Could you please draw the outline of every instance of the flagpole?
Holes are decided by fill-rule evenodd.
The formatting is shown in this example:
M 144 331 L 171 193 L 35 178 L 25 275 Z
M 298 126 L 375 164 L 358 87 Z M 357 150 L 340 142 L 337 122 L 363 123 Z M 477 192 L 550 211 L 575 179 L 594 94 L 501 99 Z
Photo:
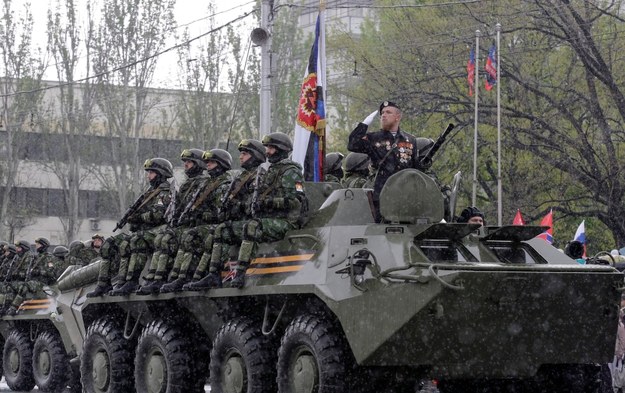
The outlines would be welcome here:
M 476 36 L 475 62 L 474 105 L 474 143 L 473 166 L 473 173 L 472 196 L 472 206 L 476 206 L 477 178 L 477 150 L 478 128 L 478 109 L 479 75 L 479 46 L 480 30 L 476 30 L 475 34 Z
M 501 169 L 501 117 L 500 94 L 500 85 L 501 87 L 500 78 L 501 71 L 500 54 L 500 42 L 501 24 L 497 23 L 495 29 L 496 27 L 497 63 L 497 138 L 497 151 L 498 155 L 497 159 L 498 167 L 497 181 L 498 193 L 498 226 L 502 226 L 502 192 Z

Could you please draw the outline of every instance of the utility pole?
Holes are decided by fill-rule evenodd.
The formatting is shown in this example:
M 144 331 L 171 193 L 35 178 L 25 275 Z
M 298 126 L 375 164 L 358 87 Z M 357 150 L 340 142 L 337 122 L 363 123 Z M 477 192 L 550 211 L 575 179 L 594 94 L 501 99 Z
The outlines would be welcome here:
M 259 129 L 261 137 L 271 132 L 271 45 L 272 41 L 271 34 L 271 26 L 273 19 L 273 0 L 261 0 L 261 16 L 260 27 L 253 30 L 251 34 L 251 39 L 253 43 L 261 48 L 261 75 L 260 98 L 260 122 Z

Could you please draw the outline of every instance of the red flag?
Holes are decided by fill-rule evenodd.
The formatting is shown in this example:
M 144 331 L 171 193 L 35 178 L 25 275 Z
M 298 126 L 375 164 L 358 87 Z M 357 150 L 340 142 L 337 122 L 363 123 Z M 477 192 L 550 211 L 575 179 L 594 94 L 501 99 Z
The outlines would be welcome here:
M 467 76 L 469 87 L 469 96 L 473 95 L 474 88 L 475 68 L 475 54 L 474 49 L 471 49 L 470 53 L 470 57 L 467 63 Z
M 515 225 L 525 225 L 520 209 L 517 209 L 517 211 L 512 224 Z
M 553 213 L 551 209 L 544 217 L 541 221 L 540 225 L 543 226 L 548 226 L 548 228 L 549 229 L 536 237 L 541 238 L 550 244 L 554 243 L 553 242 Z
M 489 50 L 489 55 L 488 55 L 485 67 L 486 74 L 485 85 L 486 90 L 490 91 L 497 81 L 497 68 L 498 66 L 496 56 L 496 48 L 494 43 Z

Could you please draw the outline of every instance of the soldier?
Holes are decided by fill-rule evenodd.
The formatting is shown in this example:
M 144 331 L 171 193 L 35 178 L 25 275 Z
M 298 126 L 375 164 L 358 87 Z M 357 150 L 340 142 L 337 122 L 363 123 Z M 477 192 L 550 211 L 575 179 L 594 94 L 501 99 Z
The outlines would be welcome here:
M 460 215 L 456 221 L 459 223 L 478 224 L 483 226 L 485 223 L 485 217 L 483 212 L 482 212 L 476 207 L 471 206 L 463 209 Z
M 66 270 L 69 265 L 68 256 L 69 252 L 68 248 L 62 245 L 58 245 L 53 249 L 52 253 L 58 260 L 56 275 L 57 278 L 61 276 L 62 273 Z
M 101 248 L 102 261 L 99 268 L 98 283 L 95 289 L 86 296 L 95 297 L 121 289 L 127 283 L 128 271 L 131 257 L 131 249 L 133 244 L 138 254 L 150 248 L 157 231 L 166 223 L 166 213 L 175 191 L 167 180 L 173 176 L 173 167 L 170 161 L 159 157 L 145 160 L 144 167 L 149 184 L 148 189 L 140 195 L 118 223 L 115 229 L 120 229 L 129 223 L 132 234 L 122 233 L 110 237 L 105 240 Z M 112 290 L 111 272 L 117 272 L 117 279 Z M 144 261 L 134 261 L 140 274 Z M 130 278 L 135 279 L 134 271 Z M 137 255 L 138 259 L 143 255 Z
M 343 178 L 341 180 L 341 184 L 343 188 L 362 188 L 366 186 L 369 180 L 370 168 L 369 170 L 370 160 L 366 154 L 360 153 L 352 153 L 354 152 L 348 154 L 346 158 L 343 160 L 344 174 Z
M 202 159 L 203 151 L 198 149 L 185 149 L 181 154 L 181 159 L 184 164 L 187 179 L 181 186 L 173 203 L 171 219 L 166 222 L 167 226 L 161 226 L 156 230 L 150 232 L 149 237 L 144 238 L 139 234 L 135 234 L 131 239 L 131 257 L 124 286 L 111 292 L 111 296 L 126 295 L 139 289 L 139 277 L 149 257 L 153 253 L 144 285 L 148 286 L 155 280 L 162 280 L 167 277 L 168 270 L 172 267 L 178 248 L 178 240 L 184 229 L 188 228 L 190 220 L 185 211 L 198 188 L 202 185 L 206 178 L 202 175 L 207 165 Z M 144 291 L 138 292 L 145 295 Z
M 188 213 L 191 221 L 190 228 L 184 231 L 182 235 L 179 249 L 167 283 L 160 288 L 161 293 L 180 291 L 186 283 L 190 280 L 197 267 L 205 247 L 210 252 L 212 245 L 213 234 L 216 227 L 220 222 L 220 213 L 222 206 L 222 201 L 229 187 L 230 177 L 227 171 L 232 168 L 232 157 L 227 151 L 220 149 L 213 149 L 204 153 L 203 159 L 206 163 L 209 179 L 199 191 L 198 197 L 194 201 Z M 196 280 L 203 277 L 195 276 Z
M 325 156 L 323 169 L 324 173 L 324 182 L 334 182 L 339 183 L 343 176 L 342 163 L 344 157 L 342 153 L 336 152 L 332 152 L 334 153 L 329 153 Z
M 92 236 L 91 247 L 97 254 L 100 254 L 101 248 L 105 240 L 105 237 L 97 233 Z
M 66 258 L 68 265 L 85 266 L 87 263 L 80 258 L 82 252 L 85 247 L 84 243 L 79 240 L 75 240 L 70 243 L 69 247 L 69 252 Z
M 254 184 L 254 188 L 249 208 L 251 217 L 242 227 L 242 239 L 237 260 L 225 280 L 232 280 L 230 286 L 236 288 L 243 288 L 245 281 L 245 273 L 255 255 L 259 242 L 268 242 L 282 239 L 289 230 L 298 228 L 301 224 L 301 218 L 306 215 L 307 202 L 303 190 L 303 179 L 301 166 L 288 158 L 289 154 L 292 150 L 292 140 L 285 134 L 277 132 L 266 135 L 261 141 L 266 148 L 266 155 L 270 165 L 265 174 L 260 166 Z M 222 249 L 216 245 L 224 239 L 217 236 L 213 250 L 218 252 Z M 222 258 L 218 254 L 216 259 L 211 258 L 211 264 L 215 263 Z M 217 285 L 222 281 L 213 280 Z
M 48 250 L 50 243 L 48 239 L 42 237 L 35 239 L 35 247 L 37 254 L 29 262 L 24 281 L 18 284 L 15 296 L 11 305 L 6 312 L 7 315 L 15 315 L 20 304 L 26 299 L 31 299 L 37 296 L 42 296 L 41 292 L 44 286 L 49 285 L 55 282 L 57 277 L 56 275 L 57 269 L 58 259 L 51 254 Z
M 10 307 L 21 284 L 26 278 L 28 269 L 34 256 L 30 251 L 31 245 L 27 240 L 21 240 L 15 243 L 16 253 L 5 278 L 5 285 L 2 289 L 2 293 L 0 296 L 0 315 L 4 315 Z
M 193 277 L 200 280 L 195 282 L 183 285 L 183 290 L 200 290 L 209 288 L 220 287 L 222 282 L 221 275 L 224 261 L 228 256 L 228 251 L 231 244 L 239 243 L 242 239 L 243 226 L 250 217 L 251 200 L 258 167 L 266 161 L 265 147 L 260 141 L 251 139 L 243 139 L 238 146 L 240 166 L 244 169 L 231 183 L 229 188 L 222 201 L 221 218 L 222 223 L 216 227 L 214 235 L 209 235 L 206 241 L 203 254 Z M 207 267 L 210 273 L 204 277 Z
M 17 255 L 17 249 L 15 245 L 11 244 L 7 244 L 4 248 L 4 252 L 5 262 L 0 267 L 0 315 L 3 315 L 6 310 L 5 301 L 5 294 L 10 290 L 11 282 L 11 273 L 17 264 L 19 259 L 19 255 Z

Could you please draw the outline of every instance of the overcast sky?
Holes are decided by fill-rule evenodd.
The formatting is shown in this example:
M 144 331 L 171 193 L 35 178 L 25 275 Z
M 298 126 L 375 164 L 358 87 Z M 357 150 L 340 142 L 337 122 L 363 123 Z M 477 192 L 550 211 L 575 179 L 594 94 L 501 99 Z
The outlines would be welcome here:
M 207 8 L 209 4 L 209 0 L 176 0 L 175 17 L 178 25 L 188 27 L 190 36 L 194 37 L 206 33 L 209 29 L 207 19 L 209 15 Z M 12 0 L 12 8 L 17 14 L 21 13 L 25 5 L 30 4 L 35 23 L 33 31 L 33 42 L 45 49 L 46 41 L 46 19 L 47 11 L 51 4 L 56 4 L 56 1 L 42 0 Z M 220 26 L 252 10 L 255 5 L 255 0 L 213 0 L 216 7 L 216 24 Z M 154 83 L 159 87 L 176 88 L 172 75 L 176 60 L 176 55 L 174 51 L 160 56 Z M 254 20 L 250 15 L 246 20 L 247 26 L 243 29 L 252 31 Z M 45 79 L 55 79 L 55 70 L 50 70 Z M 76 0 L 76 4 L 87 5 L 87 0 Z M 172 40 L 167 46 L 171 46 L 175 44 Z M 246 30 L 241 33 L 249 34 Z M 95 3 L 102 3 L 96 0 Z

